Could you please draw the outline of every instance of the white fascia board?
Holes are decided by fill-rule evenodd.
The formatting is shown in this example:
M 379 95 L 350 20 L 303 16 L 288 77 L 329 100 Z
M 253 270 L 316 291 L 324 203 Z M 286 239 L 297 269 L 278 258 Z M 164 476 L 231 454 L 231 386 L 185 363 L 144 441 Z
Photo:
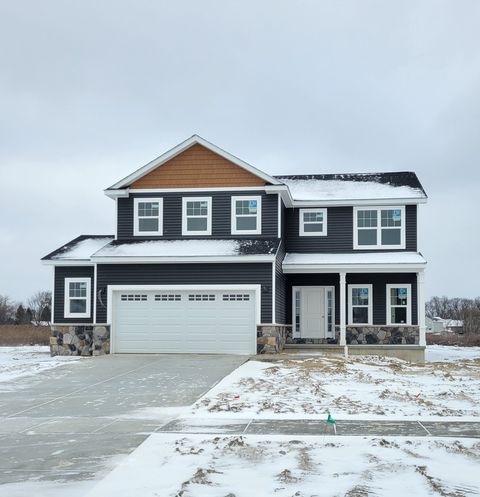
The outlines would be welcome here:
M 344 200 L 340 199 L 330 200 L 293 200 L 293 207 L 313 207 L 336 206 L 354 206 L 399 205 L 408 205 L 425 204 L 429 200 L 425 197 L 419 197 L 417 198 L 405 198 L 369 199 L 348 199 Z
M 91 258 L 98 264 L 132 264 L 143 263 L 152 264 L 159 263 L 163 264 L 176 263 L 223 263 L 227 262 L 232 263 L 271 262 L 275 261 L 275 255 L 255 255 L 233 256 L 216 256 L 218 257 L 206 256 L 190 257 L 186 256 L 182 257 L 103 257 L 99 256 Z
M 94 266 L 94 263 L 90 260 L 83 259 L 79 260 L 70 259 L 66 260 L 56 259 L 50 259 L 52 260 L 47 260 L 41 261 L 43 265 L 54 266 Z
M 114 199 L 121 198 L 128 198 L 129 196 L 129 189 L 127 188 L 125 189 L 112 190 L 108 189 L 104 190 L 104 194 L 110 198 Z
M 203 192 L 220 191 L 218 192 L 227 191 L 265 191 L 267 187 L 263 186 L 250 186 L 248 187 L 213 187 L 191 188 L 162 188 L 142 189 L 138 189 L 134 188 L 128 189 L 130 193 L 172 193 Z
M 417 264 L 365 264 L 361 265 L 355 264 L 328 265 L 310 264 L 282 264 L 283 273 L 336 273 L 340 272 L 357 273 L 367 272 L 372 273 L 376 272 L 383 273 L 403 273 L 417 272 L 425 269 L 427 263 L 419 263 Z
M 195 144 L 201 145 L 231 162 L 272 184 L 281 184 L 281 182 L 231 154 L 211 143 L 197 135 L 194 135 L 189 138 L 134 172 L 108 188 L 107 190 L 124 188 L 133 182 L 147 174 L 154 169 L 175 157 Z
M 280 194 L 285 206 L 289 208 L 294 207 L 294 201 L 292 197 L 289 189 L 287 185 L 282 184 L 280 185 L 267 185 L 264 187 L 266 194 Z

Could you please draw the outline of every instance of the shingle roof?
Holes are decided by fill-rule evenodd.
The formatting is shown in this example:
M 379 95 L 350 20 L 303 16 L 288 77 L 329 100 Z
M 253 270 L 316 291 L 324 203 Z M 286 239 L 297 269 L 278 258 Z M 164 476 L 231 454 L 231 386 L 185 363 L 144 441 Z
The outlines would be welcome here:
M 80 235 L 42 258 L 41 260 L 70 260 L 89 261 L 91 255 L 114 239 L 114 235 Z

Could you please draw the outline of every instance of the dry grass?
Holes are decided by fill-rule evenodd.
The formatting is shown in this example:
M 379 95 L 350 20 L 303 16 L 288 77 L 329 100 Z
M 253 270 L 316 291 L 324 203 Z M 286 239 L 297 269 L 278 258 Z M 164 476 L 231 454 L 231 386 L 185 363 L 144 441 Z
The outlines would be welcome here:
M 50 327 L 46 326 L 20 325 L 0 325 L 0 346 L 38 345 L 49 345 Z
M 439 335 L 427 334 L 426 337 L 427 345 L 442 345 L 465 346 L 480 346 L 480 334 L 468 334 L 460 335 L 453 333 L 443 333 Z

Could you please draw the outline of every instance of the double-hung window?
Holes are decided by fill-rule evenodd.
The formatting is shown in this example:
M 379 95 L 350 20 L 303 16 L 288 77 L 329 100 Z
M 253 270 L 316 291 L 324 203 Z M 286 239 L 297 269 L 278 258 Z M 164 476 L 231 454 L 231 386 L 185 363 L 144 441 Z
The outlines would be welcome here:
M 182 216 L 182 236 L 206 236 L 211 235 L 212 197 L 183 197 Z
M 231 201 L 231 234 L 261 234 L 261 196 L 232 196 Z
M 161 236 L 163 233 L 163 198 L 134 198 L 134 236 Z
M 354 249 L 405 249 L 405 206 L 398 207 L 354 207 Z
M 91 287 L 91 278 L 65 278 L 64 318 L 90 318 Z
M 369 325 L 373 324 L 373 299 L 372 284 L 356 284 L 348 286 L 349 294 L 348 319 L 350 325 Z
M 300 209 L 299 216 L 299 236 L 327 236 L 327 209 L 310 208 L 308 209 Z
M 387 284 L 387 325 L 411 325 L 411 284 Z

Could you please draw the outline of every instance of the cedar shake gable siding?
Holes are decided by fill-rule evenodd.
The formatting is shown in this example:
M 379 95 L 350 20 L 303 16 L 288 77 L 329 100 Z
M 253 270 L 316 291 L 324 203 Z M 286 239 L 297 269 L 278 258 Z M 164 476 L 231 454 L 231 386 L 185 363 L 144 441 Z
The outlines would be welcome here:
M 178 188 L 186 188 L 264 186 L 267 184 L 263 179 L 258 177 L 199 144 L 195 144 L 181 153 L 134 182 L 128 187 L 135 189 Z

